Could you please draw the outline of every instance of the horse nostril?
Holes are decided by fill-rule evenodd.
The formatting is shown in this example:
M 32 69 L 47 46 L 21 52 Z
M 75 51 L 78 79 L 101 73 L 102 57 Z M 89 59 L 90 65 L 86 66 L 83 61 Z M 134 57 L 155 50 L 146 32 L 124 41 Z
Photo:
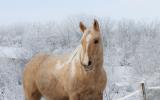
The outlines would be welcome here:
M 88 65 L 89 67 L 92 63 L 90 60 L 88 63 Z

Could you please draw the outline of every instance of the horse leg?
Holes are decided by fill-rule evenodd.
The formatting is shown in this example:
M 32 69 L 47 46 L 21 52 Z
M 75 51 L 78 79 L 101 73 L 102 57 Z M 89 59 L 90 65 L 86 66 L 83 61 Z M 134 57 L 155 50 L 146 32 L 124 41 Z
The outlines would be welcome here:
M 95 100 L 103 100 L 103 93 L 101 93 L 97 95 Z
M 55 99 L 51 98 L 53 99 L 45 98 L 45 100 L 69 100 L 69 97 L 64 97 L 66 98 L 53 98 Z
M 80 100 L 80 96 L 77 94 L 72 94 L 69 96 L 69 100 Z
M 41 94 L 40 93 L 36 91 L 37 92 L 35 92 L 30 95 L 26 97 L 26 100 L 40 100 L 41 98 Z
M 35 90 L 31 89 L 33 90 L 26 90 L 25 92 L 26 100 L 40 100 L 41 99 L 41 95 L 39 91 L 37 89 Z

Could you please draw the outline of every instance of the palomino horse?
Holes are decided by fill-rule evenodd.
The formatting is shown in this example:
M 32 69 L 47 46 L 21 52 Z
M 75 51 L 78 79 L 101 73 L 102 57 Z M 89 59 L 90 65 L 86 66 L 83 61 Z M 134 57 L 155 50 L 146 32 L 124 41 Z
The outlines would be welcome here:
M 40 100 L 41 96 L 45 97 L 46 99 L 47 100 L 102 100 L 103 98 L 103 92 L 105 88 L 107 79 L 105 71 L 103 67 L 103 47 L 101 35 L 99 25 L 97 21 L 98 20 L 94 20 L 93 24 L 90 28 L 86 28 L 82 22 L 80 22 L 80 30 L 82 31 L 83 35 L 81 41 L 81 43 L 76 49 L 70 56 L 68 55 L 59 56 L 57 55 L 39 54 L 33 57 L 29 63 L 27 63 L 24 71 L 23 82 L 24 89 L 26 100 Z

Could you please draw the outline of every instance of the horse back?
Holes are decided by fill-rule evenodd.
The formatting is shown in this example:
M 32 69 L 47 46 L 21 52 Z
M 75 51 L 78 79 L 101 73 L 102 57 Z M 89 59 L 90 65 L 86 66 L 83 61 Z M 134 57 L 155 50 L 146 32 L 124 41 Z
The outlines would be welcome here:
M 50 55 L 44 53 L 40 53 L 32 57 L 32 59 L 25 65 L 24 74 L 29 73 L 31 74 L 32 72 L 34 75 L 34 70 L 35 72 L 44 61 L 46 59 L 48 59 L 46 58 Z

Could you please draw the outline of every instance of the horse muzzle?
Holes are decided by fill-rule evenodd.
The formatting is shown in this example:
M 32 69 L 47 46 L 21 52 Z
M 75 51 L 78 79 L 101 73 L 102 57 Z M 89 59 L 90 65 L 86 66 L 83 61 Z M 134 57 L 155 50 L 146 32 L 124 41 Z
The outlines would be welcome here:
M 83 64 L 82 62 L 82 64 L 87 72 L 88 71 L 89 71 L 93 69 L 92 63 L 89 59 L 88 64 Z

